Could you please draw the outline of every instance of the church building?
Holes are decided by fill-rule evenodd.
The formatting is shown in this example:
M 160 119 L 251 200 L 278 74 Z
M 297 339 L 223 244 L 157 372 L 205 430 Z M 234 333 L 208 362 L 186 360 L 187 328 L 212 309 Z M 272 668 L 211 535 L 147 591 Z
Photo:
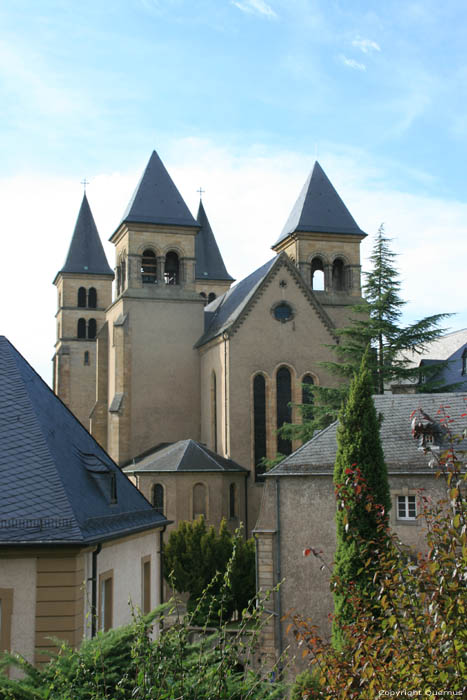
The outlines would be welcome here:
M 256 524 L 264 485 L 262 459 L 290 453 L 300 445 L 279 437 L 277 431 L 284 423 L 300 419 L 293 405 L 307 401 L 306 384 L 335 385 L 336 380 L 319 365 L 330 357 L 329 345 L 337 343 L 336 329 L 348 325 L 351 307 L 361 299 L 360 272 L 360 243 L 366 235 L 358 226 L 317 161 L 276 241 L 271 240 L 274 257 L 235 285 L 226 268 L 202 202 L 194 219 L 157 153 L 153 153 L 118 227 L 109 238 L 115 246 L 114 272 L 109 267 L 85 193 L 67 257 L 54 281 L 58 291 L 57 332 L 52 387 L 114 460 L 132 476 L 145 495 L 171 520 L 189 519 L 201 513 L 215 525 L 223 515 L 233 524 L 241 520 L 250 532 Z M 176 491 L 183 478 L 183 490 Z

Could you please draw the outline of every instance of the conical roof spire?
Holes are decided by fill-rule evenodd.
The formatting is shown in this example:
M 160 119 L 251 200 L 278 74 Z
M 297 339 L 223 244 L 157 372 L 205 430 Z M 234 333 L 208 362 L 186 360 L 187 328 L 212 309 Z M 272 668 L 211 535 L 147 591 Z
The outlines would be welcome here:
M 113 272 L 109 266 L 107 260 L 92 214 L 85 192 L 84 194 L 71 242 L 65 263 L 60 272 L 65 273 L 92 274 L 109 275 L 113 276 Z
M 157 153 L 153 151 L 142 177 L 133 195 L 123 216 L 121 224 L 127 222 L 174 225 L 187 227 L 197 227 L 197 224 Z
M 295 232 L 319 232 L 367 236 L 358 226 L 347 208 L 318 162 L 316 161 L 312 171 L 308 177 L 302 190 L 290 214 L 279 238 L 273 247 L 277 246 L 289 235 Z
M 233 281 L 233 278 L 228 274 L 208 219 L 201 200 L 200 201 L 197 218 L 198 225 L 201 227 L 195 239 L 195 251 L 196 263 L 195 278 L 209 280 L 224 280 Z

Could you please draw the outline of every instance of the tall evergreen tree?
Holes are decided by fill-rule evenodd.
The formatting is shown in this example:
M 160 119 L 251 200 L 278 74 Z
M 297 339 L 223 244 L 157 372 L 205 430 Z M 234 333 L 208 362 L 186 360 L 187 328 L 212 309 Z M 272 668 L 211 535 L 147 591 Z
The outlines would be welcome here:
M 353 612 L 344 591 L 355 585 L 363 595 L 367 587 L 373 587 L 374 567 L 368 565 L 368 557 L 373 558 L 380 538 L 386 538 L 378 526 L 377 510 L 367 508 L 368 501 L 360 495 L 364 484 L 374 503 L 382 507 L 383 521 L 387 519 L 391 504 L 387 470 L 379 433 L 379 421 L 372 397 L 373 385 L 369 363 L 370 353 L 368 349 L 362 360 L 359 372 L 351 382 L 347 401 L 340 411 L 337 438 L 338 446 L 334 471 L 334 476 L 338 505 L 336 513 L 337 546 L 335 560 L 334 575 L 340 580 L 340 586 L 334 593 L 335 616 L 333 626 L 333 641 L 338 648 L 343 642 L 342 626 L 352 621 Z M 356 470 L 359 470 L 358 486 L 354 486 Z M 344 498 L 347 504 L 345 509 L 338 507 Z

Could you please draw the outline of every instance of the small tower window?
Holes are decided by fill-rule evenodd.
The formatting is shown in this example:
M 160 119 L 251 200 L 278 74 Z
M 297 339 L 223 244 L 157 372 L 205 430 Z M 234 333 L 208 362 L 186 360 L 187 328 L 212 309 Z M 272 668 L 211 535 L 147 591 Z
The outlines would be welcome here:
M 89 351 L 85 351 L 84 354 L 84 365 L 88 366 L 90 363 Z
M 316 257 L 312 259 L 311 268 L 311 286 L 313 290 L 321 290 L 321 291 L 325 289 L 324 280 L 324 266 L 323 261 L 320 257 Z
M 151 249 L 147 249 L 143 251 L 141 267 L 142 281 L 145 284 L 153 284 L 157 282 L 157 267 L 156 254 Z M 122 288 L 123 286 L 123 278 L 122 280 Z
M 88 320 L 88 339 L 95 339 L 96 335 L 96 329 L 97 331 L 96 324 L 96 320 L 92 318 Z
M 232 519 L 236 517 L 236 488 L 234 483 L 231 483 L 229 487 L 229 518 Z
M 179 284 L 179 260 L 178 255 L 173 251 L 169 251 L 166 256 L 165 263 L 164 278 L 165 284 L 171 285 L 175 285 Z
M 85 308 L 86 306 L 86 290 L 83 286 L 78 289 L 77 304 L 79 308 Z
M 121 286 L 122 292 L 124 288 L 125 290 L 126 284 L 126 264 L 125 260 L 122 260 L 121 267 Z
M 333 289 L 337 291 L 343 291 L 345 288 L 345 271 L 344 262 L 341 258 L 336 258 L 333 264 L 332 271 L 332 279 Z
M 88 292 L 88 307 L 91 308 L 96 308 L 97 306 L 97 293 L 95 288 L 91 287 Z
M 78 321 L 77 326 L 77 337 L 80 338 L 86 338 L 86 322 L 84 318 L 80 318 Z
M 216 299 L 216 294 L 212 292 L 208 294 L 208 303 L 210 303 Z
M 163 514 L 164 508 L 164 488 L 160 483 L 156 483 L 153 487 L 152 492 L 152 503 L 156 511 Z

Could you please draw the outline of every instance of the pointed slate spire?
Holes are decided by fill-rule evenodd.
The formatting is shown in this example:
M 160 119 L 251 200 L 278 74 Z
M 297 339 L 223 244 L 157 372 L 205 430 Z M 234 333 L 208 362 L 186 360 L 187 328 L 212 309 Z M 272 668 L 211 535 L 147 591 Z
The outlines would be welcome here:
M 196 261 L 195 278 L 209 280 L 224 280 L 233 281 L 233 278 L 228 273 L 226 269 L 220 252 L 201 200 L 200 201 L 197 218 L 198 225 L 201 227 L 195 239 L 195 253 Z
M 113 276 L 113 272 L 109 266 L 107 260 L 92 214 L 86 195 L 84 194 L 70 245 L 65 263 L 60 272 L 65 273 L 92 274 L 109 275 Z
M 322 232 L 329 233 L 366 235 L 358 226 L 342 200 L 321 167 L 316 160 L 312 171 L 308 177 L 302 190 L 290 214 L 279 238 L 273 247 L 277 246 L 281 242 L 290 234 L 296 232 Z
M 129 222 L 174 225 L 188 227 L 197 227 L 197 224 L 157 153 L 153 151 L 142 177 L 133 195 L 123 216 L 121 223 Z

